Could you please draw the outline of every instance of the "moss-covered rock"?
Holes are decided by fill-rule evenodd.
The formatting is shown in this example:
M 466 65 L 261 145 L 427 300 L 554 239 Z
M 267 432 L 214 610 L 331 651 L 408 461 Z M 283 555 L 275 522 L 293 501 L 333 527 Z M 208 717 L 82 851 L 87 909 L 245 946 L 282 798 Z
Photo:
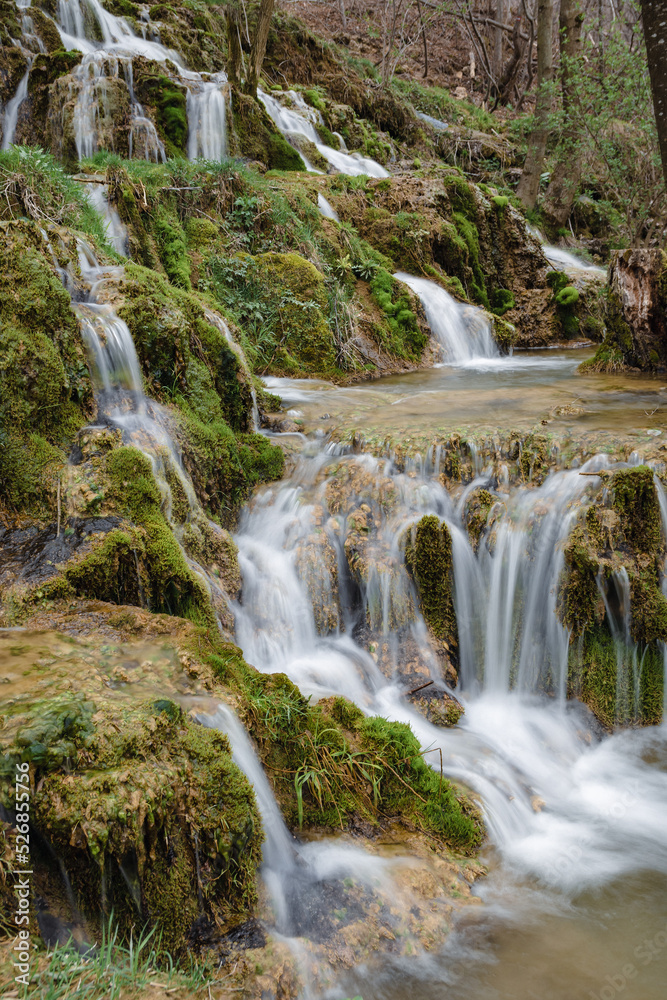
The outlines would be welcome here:
M 115 696 L 110 685 L 133 683 L 132 672 L 161 678 L 162 685 L 180 666 L 174 653 L 163 646 L 124 647 L 75 642 L 56 636 L 31 633 L 27 642 L 12 648 L 23 672 L 0 730 L 0 769 L 4 777 L 13 772 L 15 761 L 29 761 L 32 787 L 39 786 L 30 816 L 34 828 L 51 844 L 51 854 L 34 853 L 41 884 L 48 894 L 60 879 L 55 856 L 70 876 L 80 910 L 96 927 L 101 915 L 113 913 L 123 938 L 147 925 L 159 933 L 163 948 L 176 957 L 184 952 L 195 921 L 209 918 L 222 926 L 242 920 L 254 903 L 262 832 L 252 788 L 233 762 L 226 736 L 196 724 L 171 697 Z M 45 684 L 43 666 L 45 654 L 52 670 Z
M 459 640 L 452 593 L 453 583 L 453 569 L 451 537 L 447 526 L 434 515 L 428 515 L 421 519 L 406 539 L 405 557 L 407 565 L 418 587 L 423 614 L 429 626 L 437 638 L 445 641 L 450 648 L 455 648 Z
M 558 597 L 558 614 L 572 636 L 569 683 L 571 692 L 582 697 L 605 724 L 628 723 L 654 724 L 660 720 L 662 711 L 661 651 L 657 644 L 667 641 L 667 601 L 660 590 L 664 553 L 659 503 L 652 470 L 643 465 L 603 475 L 604 487 L 580 516 L 564 548 L 564 570 Z
M 263 163 L 270 169 L 289 171 L 306 169 L 299 152 L 290 145 L 278 130 L 260 102 L 233 88 L 231 101 L 233 121 L 232 153 Z

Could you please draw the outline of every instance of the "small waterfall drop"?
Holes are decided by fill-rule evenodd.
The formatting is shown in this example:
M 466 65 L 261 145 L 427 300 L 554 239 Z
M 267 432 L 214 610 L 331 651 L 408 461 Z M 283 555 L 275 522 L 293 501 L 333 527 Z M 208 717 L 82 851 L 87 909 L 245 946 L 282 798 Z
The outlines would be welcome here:
M 109 244 L 122 256 L 128 257 L 128 231 L 121 219 L 117 210 L 108 202 L 108 190 L 106 184 L 98 183 L 88 183 L 86 187 L 86 194 L 88 199 L 101 218 Z
M 318 193 L 318 208 L 323 216 L 336 222 L 340 222 L 339 216 L 325 197 L 320 193 Z
M 338 882 L 338 892 L 345 893 L 345 884 L 354 881 L 376 896 L 380 906 L 397 894 L 392 882 L 389 862 L 362 849 L 335 839 L 304 843 L 297 840 L 289 833 L 266 775 L 245 730 L 233 712 L 222 703 L 213 714 L 198 714 L 198 721 L 208 727 L 218 729 L 229 738 L 234 761 L 253 786 L 265 833 L 263 852 L 262 876 L 270 895 L 274 923 L 273 930 L 286 939 L 304 976 L 308 978 L 307 968 L 301 962 L 303 951 L 300 938 L 307 937 L 322 920 L 331 920 L 332 889 Z M 400 858 L 398 864 L 406 864 Z
M 192 86 L 187 92 L 187 114 L 189 126 L 188 137 L 188 157 L 192 160 L 200 158 L 215 161 L 223 159 L 226 154 L 226 108 L 223 90 L 228 78 L 224 72 L 220 72 L 196 88 Z
M 133 58 L 142 57 L 162 63 L 167 74 L 176 73 L 176 79 L 187 91 L 186 103 L 188 119 L 188 153 L 191 158 L 221 159 L 226 152 L 225 73 L 200 74 L 185 68 L 179 53 L 160 44 L 157 30 L 153 30 L 149 39 L 149 26 L 142 20 L 142 34 L 137 36 L 126 19 L 109 13 L 98 0 L 58 0 L 57 25 L 65 49 L 81 51 L 85 57 L 72 74 L 78 85 L 74 113 L 74 127 L 77 152 L 80 158 L 92 156 L 100 146 L 100 118 L 105 118 L 110 129 L 113 124 L 110 118 L 107 93 L 109 80 L 118 78 L 121 68 L 130 99 L 129 155 L 164 163 L 167 154 L 154 125 L 135 96 Z
M 2 123 L 2 150 L 7 150 L 13 143 L 17 127 L 19 111 L 28 94 L 28 90 L 29 76 L 33 58 L 29 58 L 28 62 L 28 66 L 23 76 L 20 81 L 14 96 L 8 101 L 5 110 Z
M 413 276 L 403 272 L 398 272 L 393 277 L 409 286 L 421 300 L 432 334 L 441 346 L 445 362 L 449 364 L 464 364 L 484 359 L 499 358 L 499 352 L 492 335 L 490 323 L 481 310 L 473 306 L 457 302 L 448 292 L 434 282 L 427 279 Z
M 316 130 L 315 122 L 322 124 L 320 113 L 307 105 L 301 94 L 289 90 L 284 96 L 294 107 L 287 107 L 274 97 L 259 89 L 258 96 L 280 132 L 289 140 L 291 136 L 301 136 L 314 144 L 318 151 L 336 172 L 352 176 L 365 175 L 379 178 L 390 177 L 389 172 L 373 159 L 335 149 L 323 143 Z M 306 160 L 305 156 L 301 154 L 307 170 L 320 173 Z

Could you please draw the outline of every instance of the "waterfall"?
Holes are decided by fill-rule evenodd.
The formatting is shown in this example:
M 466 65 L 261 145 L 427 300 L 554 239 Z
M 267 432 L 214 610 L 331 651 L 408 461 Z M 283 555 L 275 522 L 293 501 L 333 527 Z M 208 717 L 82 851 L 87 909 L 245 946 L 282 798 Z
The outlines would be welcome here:
M 288 482 L 262 492 L 244 515 L 236 538 L 243 580 L 242 598 L 236 610 L 238 640 L 247 659 L 264 672 L 284 671 L 305 695 L 321 697 L 342 693 L 366 712 L 409 723 L 432 760 L 442 750 L 444 772 L 479 793 L 489 832 L 507 870 L 573 897 L 585 887 L 601 887 L 626 872 L 641 870 L 649 853 L 661 872 L 667 872 L 667 846 L 662 835 L 667 817 L 667 777 L 649 766 L 641 755 L 651 734 L 620 734 L 598 745 L 585 712 L 565 702 L 568 635 L 555 616 L 555 589 L 562 566 L 561 545 L 578 507 L 595 487 L 595 479 L 579 474 L 608 468 L 608 460 L 601 455 L 582 468 L 554 474 L 540 488 L 519 490 L 514 499 L 501 494 L 492 533 L 474 554 L 452 499 L 438 481 L 396 471 L 390 463 L 325 450 L 309 458 L 306 454 Z M 352 536 L 362 501 L 372 513 L 365 565 L 391 567 L 393 546 L 418 515 L 433 512 L 448 523 L 452 537 L 455 600 L 461 640 L 461 698 L 466 711 L 455 730 L 434 727 L 404 701 L 400 671 L 403 655 L 400 645 L 386 650 L 397 662 L 381 669 L 356 635 L 364 636 L 374 586 L 385 609 L 409 584 L 395 566 L 388 592 L 372 582 L 353 585 L 338 565 L 338 599 L 342 613 L 322 627 L 321 588 L 312 586 L 312 575 L 299 566 L 298 554 L 325 530 L 339 554 Z M 360 487 L 340 495 L 340 509 L 328 524 L 322 517 L 328 486 L 342 472 Z M 419 614 L 410 632 L 411 653 L 430 671 L 433 659 Z M 613 826 L 606 819 L 609 810 L 630 799 L 638 805 L 636 815 L 623 806 Z M 369 492 L 387 490 L 393 501 L 386 512 L 369 497 Z M 549 700 L 539 694 L 545 684 L 559 696 Z
M 322 143 L 314 123 L 322 124 L 321 113 L 307 105 L 301 94 L 289 90 L 284 96 L 294 107 L 287 107 L 271 95 L 258 88 L 258 96 L 277 127 L 289 141 L 291 136 L 302 137 L 312 143 L 320 154 L 336 172 L 352 176 L 363 175 L 381 178 L 390 176 L 389 172 L 373 159 L 335 149 Z M 301 152 L 307 170 L 320 173 L 307 160 Z
M 331 884 L 351 878 L 386 901 L 397 893 L 391 882 L 388 861 L 370 854 L 362 849 L 335 841 L 300 843 L 288 831 L 268 780 L 245 730 L 230 708 L 221 704 L 213 714 L 198 714 L 198 719 L 203 725 L 220 730 L 228 736 L 234 761 L 253 786 L 265 833 L 263 852 L 262 877 L 271 897 L 275 932 L 286 937 L 299 964 L 301 957 L 301 946 L 294 938 L 305 936 L 323 919 L 331 919 Z
M 178 53 L 147 37 L 148 31 L 144 23 L 141 37 L 136 35 L 126 19 L 109 13 L 98 0 L 59 0 L 57 23 L 64 48 L 78 50 L 85 56 L 73 74 L 78 87 L 74 112 L 75 139 L 79 158 L 92 156 L 99 147 L 100 105 L 104 109 L 107 91 L 106 80 L 118 77 L 119 65 L 122 69 L 130 100 L 129 155 L 160 162 L 166 161 L 166 153 L 153 122 L 146 115 L 134 92 L 133 73 L 133 58 L 139 56 L 165 64 L 164 73 L 172 74 L 175 67 L 177 80 L 187 90 L 186 103 L 188 118 L 188 155 L 193 159 L 201 156 L 210 159 L 220 159 L 226 152 L 225 73 L 200 74 L 185 68 Z M 102 42 L 96 41 L 101 33 Z
M 30 70 L 32 65 L 32 56 L 28 61 L 28 66 L 23 76 L 20 81 L 14 96 L 9 100 L 6 106 L 2 122 L 2 150 L 7 150 L 14 141 L 20 107 L 26 98 L 28 93 L 28 86 Z
M 399 271 L 393 277 L 409 286 L 421 300 L 431 331 L 441 347 L 445 362 L 449 364 L 464 364 L 485 359 L 499 358 L 498 349 L 493 339 L 490 323 L 481 309 L 458 302 L 439 285 L 427 279 L 415 277 Z
M 120 218 L 118 211 L 108 202 L 108 190 L 106 184 L 96 183 L 88 183 L 86 187 L 86 195 L 89 201 L 100 217 L 104 227 L 107 240 L 121 256 L 128 257 L 128 230 Z
M 79 319 L 89 358 L 99 417 L 122 432 L 123 441 L 141 451 L 150 462 L 163 501 L 163 510 L 186 562 L 206 590 L 223 632 L 222 616 L 228 616 L 228 600 L 215 576 L 201 563 L 192 558 L 187 551 L 186 532 L 188 526 L 194 524 L 216 535 L 222 531 L 218 525 L 208 519 L 199 502 L 192 484 L 183 466 L 178 448 L 170 433 L 168 411 L 144 394 L 140 365 L 129 328 L 108 303 L 98 301 L 110 281 L 116 283 L 123 277 L 123 267 L 106 267 L 99 264 L 90 246 L 82 239 L 77 240 L 79 263 L 84 286 L 83 293 L 71 271 L 58 267 L 47 233 L 42 232 L 64 286 L 72 296 L 72 308 Z M 184 524 L 172 520 L 172 494 L 168 479 L 170 474 L 175 475 L 180 483 L 188 506 Z

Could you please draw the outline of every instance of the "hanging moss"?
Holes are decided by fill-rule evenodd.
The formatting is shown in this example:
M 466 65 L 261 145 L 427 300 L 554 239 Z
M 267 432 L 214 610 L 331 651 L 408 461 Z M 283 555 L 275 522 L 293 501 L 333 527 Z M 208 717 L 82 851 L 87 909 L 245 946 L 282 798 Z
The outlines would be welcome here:
M 134 85 L 139 99 L 143 104 L 153 108 L 156 127 L 163 142 L 168 157 L 181 156 L 185 155 L 187 146 L 188 128 L 186 101 L 186 90 L 171 79 L 161 74 L 138 75 Z
M 453 568 L 451 538 L 448 527 L 433 514 L 421 519 L 406 540 L 405 556 L 406 564 L 418 587 L 423 614 L 436 637 L 445 640 L 451 647 L 457 644 L 457 626 L 452 594 L 453 582 Z
M 598 562 L 592 554 L 588 543 L 588 539 L 583 526 L 577 526 L 571 533 L 564 551 L 564 564 L 563 577 L 559 590 L 559 616 L 564 625 L 577 637 L 600 620 L 604 614 L 604 608 L 596 582 L 596 578 L 600 568 Z
M 480 261 L 480 252 L 478 231 L 475 225 L 462 212 L 454 212 L 452 216 L 458 231 L 468 250 L 468 262 L 472 270 L 473 278 L 471 293 L 475 300 L 488 308 L 489 302 L 485 286 L 485 280 Z
M 613 491 L 613 507 L 620 515 L 620 529 L 628 545 L 638 552 L 644 552 L 655 555 L 663 549 L 660 509 L 657 492 L 654 481 L 654 471 L 647 466 L 643 465 L 615 471 L 611 479 L 611 487 Z

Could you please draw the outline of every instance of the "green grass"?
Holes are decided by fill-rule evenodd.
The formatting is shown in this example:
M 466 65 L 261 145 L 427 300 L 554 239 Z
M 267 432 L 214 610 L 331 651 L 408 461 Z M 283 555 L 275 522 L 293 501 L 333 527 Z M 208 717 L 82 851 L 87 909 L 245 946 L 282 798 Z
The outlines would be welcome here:
M 41 225 L 53 223 L 71 228 L 90 236 L 114 259 L 120 259 L 107 240 L 101 219 L 86 197 L 84 190 L 85 186 L 74 181 L 57 162 L 52 155 L 39 147 L 11 146 L 9 150 L 0 151 L 0 182 L 5 190 L 0 209 L 0 219 L 7 220 L 25 218 L 31 219 Z
M 68 1000 L 73 997 L 95 1000 L 103 996 L 107 1000 L 136 1000 L 155 984 L 160 984 L 170 989 L 195 993 L 214 985 L 215 979 L 207 965 L 191 965 L 190 970 L 176 969 L 171 956 L 160 948 L 160 943 L 153 931 L 143 931 L 125 945 L 119 942 L 117 929 L 112 918 L 104 929 L 101 943 L 89 957 L 84 957 L 74 948 L 67 946 L 57 946 L 46 955 L 42 955 L 32 976 L 30 986 L 18 995 L 22 998 L 28 996 L 33 1000 Z M 4 996 L 15 985 L 12 979 L 1 984 L 0 992 Z

